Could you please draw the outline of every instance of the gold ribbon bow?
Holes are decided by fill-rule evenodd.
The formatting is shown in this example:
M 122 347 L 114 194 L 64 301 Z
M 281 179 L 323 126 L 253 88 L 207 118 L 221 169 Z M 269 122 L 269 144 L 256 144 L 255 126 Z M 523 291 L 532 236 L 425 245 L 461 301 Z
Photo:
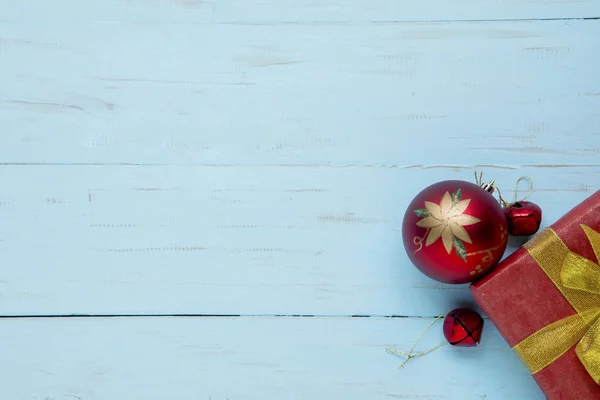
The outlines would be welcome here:
M 577 313 L 548 325 L 517 344 L 513 349 L 532 374 L 536 373 L 552 363 L 576 344 L 576 354 L 595 382 L 600 384 L 600 265 L 569 250 L 555 232 L 551 228 L 547 228 L 524 246 L 540 267 L 556 286 Z M 581 225 L 596 255 L 596 260 L 600 262 L 600 233 L 585 225 Z

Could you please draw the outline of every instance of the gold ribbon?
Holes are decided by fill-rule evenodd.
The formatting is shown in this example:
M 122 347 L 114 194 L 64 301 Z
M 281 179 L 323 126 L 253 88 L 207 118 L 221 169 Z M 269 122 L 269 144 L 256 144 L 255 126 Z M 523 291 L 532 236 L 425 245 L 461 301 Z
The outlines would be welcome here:
M 512 348 L 533 375 L 552 363 L 575 345 L 577 356 L 596 383 L 600 384 L 600 265 L 571 251 L 551 228 L 547 228 L 524 246 L 545 273 L 552 281 L 575 310 L 576 314 L 554 322 L 531 335 Z M 600 233 L 585 225 L 580 225 L 589 240 L 598 261 L 600 261 Z

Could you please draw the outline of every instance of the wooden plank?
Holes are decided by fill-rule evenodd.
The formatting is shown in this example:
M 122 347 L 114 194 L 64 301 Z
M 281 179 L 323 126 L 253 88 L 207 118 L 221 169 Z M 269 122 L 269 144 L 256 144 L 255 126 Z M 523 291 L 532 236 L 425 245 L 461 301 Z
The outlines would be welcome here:
M 180 400 L 307 399 L 364 399 L 465 400 L 544 399 L 533 380 L 492 326 L 486 324 L 482 345 L 476 348 L 454 348 L 446 346 L 420 359 L 413 360 L 402 370 L 396 369 L 402 360 L 384 352 L 397 339 L 399 348 L 410 348 L 414 340 L 432 320 L 357 318 L 312 318 L 290 319 L 279 318 L 157 319 L 71 319 L 0 320 L 0 338 L 6 345 L 3 351 L 0 384 L 4 398 L 15 400 L 104 400 L 139 399 L 153 400 L 176 399 Z M 443 340 L 439 324 L 425 337 L 422 350 Z
M 413 196 L 430 183 L 445 179 L 473 180 L 471 167 L 412 168 L 311 166 L 273 167 L 83 166 L 59 166 L 0 166 L 0 180 L 5 188 L 0 195 L 0 250 L 4 266 L 0 283 L 3 315 L 40 314 L 257 314 L 394 315 L 430 316 L 445 313 L 449 303 L 470 302 L 467 287 L 437 284 L 412 267 L 402 247 L 401 224 L 404 211 Z M 535 192 L 531 198 L 544 209 L 544 224 L 550 224 L 598 188 L 600 167 L 580 166 L 513 167 L 503 165 L 482 168 L 490 179 L 495 179 L 507 196 L 518 176 L 528 175 L 534 178 Z
M 0 16 L 0 22 L 18 22 L 33 21 L 40 23 L 73 21 L 179 23 L 296 23 L 378 21 L 428 21 L 525 19 L 580 18 L 600 17 L 600 5 L 594 0 L 493 0 L 482 1 L 468 0 L 441 2 L 434 0 L 423 0 L 415 2 L 392 0 L 331 0 L 318 2 L 310 0 L 88 0 L 84 2 L 73 0 L 55 0 L 50 3 L 43 0 L 3 0 Z
M 600 4 L 593 0 L 497 0 L 479 1 L 467 0 L 442 2 L 433 0 L 416 1 L 388 0 L 333 0 L 316 2 L 312 0 L 264 0 L 258 1 L 236 0 L 227 0 L 218 6 L 224 15 L 225 21 L 261 23 L 296 22 L 315 22 L 386 21 L 435 21 L 521 19 L 578 18 L 600 16 Z
M 0 161 L 7 163 L 98 163 L 267 165 L 272 164 L 488 164 L 490 159 L 509 164 L 596 164 L 599 160 L 600 88 L 596 67 L 600 62 L 600 21 L 547 21 L 443 24 L 299 25 L 274 26 L 166 24 L 52 23 L 39 24 L 3 23 L 0 71 L 7 79 L 0 88 L 0 118 L 3 122 L 0 138 Z

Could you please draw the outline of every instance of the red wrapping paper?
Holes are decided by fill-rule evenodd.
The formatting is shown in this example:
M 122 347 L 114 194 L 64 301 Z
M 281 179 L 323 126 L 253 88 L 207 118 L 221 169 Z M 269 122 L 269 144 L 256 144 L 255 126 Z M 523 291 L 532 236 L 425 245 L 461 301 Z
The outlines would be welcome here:
M 513 347 L 526 338 L 549 324 L 577 313 L 525 248 L 521 247 L 502 262 L 488 275 L 471 285 L 471 291 L 477 303 L 485 314 L 490 318 L 509 345 Z M 582 364 L 576 354 L 574 345 L 563 356 L 532 376 L 549 400 L 575 400 L 600 399 L 600 385 L 596 384 Z M 590 244 L 579 224 L 584 224 L 595 230 L 600 232 L 600 191 L 598 191 L 570 211 L 551 226 L 568 248 L 591 261 L 598 262 Z

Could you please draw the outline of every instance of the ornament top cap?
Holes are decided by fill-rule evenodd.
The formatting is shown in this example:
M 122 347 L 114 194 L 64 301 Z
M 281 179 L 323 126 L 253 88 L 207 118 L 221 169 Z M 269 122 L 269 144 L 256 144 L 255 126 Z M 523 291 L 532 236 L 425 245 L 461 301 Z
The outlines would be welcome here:
M 495 190 L 495 185 L 494 187 L 495 181 L 493 180 L 487 183 L 483 183 L 480 185 L 482 189 L 483 189 L 490 193 L 491 194 L 493 194 Z

